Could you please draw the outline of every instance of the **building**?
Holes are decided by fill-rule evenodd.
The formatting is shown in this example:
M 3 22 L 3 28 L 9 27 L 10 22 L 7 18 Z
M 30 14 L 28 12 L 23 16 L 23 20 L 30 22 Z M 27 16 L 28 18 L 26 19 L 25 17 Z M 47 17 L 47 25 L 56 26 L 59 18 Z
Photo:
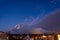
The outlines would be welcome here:
M 0 40 L 60 40 L 60 33 L 55 33 L 57 34 L 53 33 L 47 34 L 48 33 L 40 34 L 10 34 L 0 31 Z
M 29 40 L 27 39 L 32 40 L 60 40 L 60 34 L 9 34 L 9 40 Z
M 0 31 L 0 40 L 8 40 L 8 35 L 4 32 Z

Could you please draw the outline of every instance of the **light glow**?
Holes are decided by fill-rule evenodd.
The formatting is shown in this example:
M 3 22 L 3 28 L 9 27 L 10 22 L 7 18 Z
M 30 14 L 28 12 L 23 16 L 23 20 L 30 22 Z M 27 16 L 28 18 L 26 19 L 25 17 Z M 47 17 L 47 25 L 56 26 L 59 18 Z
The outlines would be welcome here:
M 60 40 L 60 34 L 57 35 L 58 39 L 59 40 Z
M 46 36 L 44 35 L 41 37 L 46 38 Z
M 30 38 L 30 40 L 34 40 L 34 38 Z

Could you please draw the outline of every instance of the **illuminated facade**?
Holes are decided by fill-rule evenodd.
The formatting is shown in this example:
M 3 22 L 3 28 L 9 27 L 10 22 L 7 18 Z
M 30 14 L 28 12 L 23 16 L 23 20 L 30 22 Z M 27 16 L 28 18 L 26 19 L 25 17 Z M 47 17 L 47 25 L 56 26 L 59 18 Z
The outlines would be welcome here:
M 57 34 L 57 36 L 58 40 L 60 40 L 60 34 Z
M 7 34 L 1 31 L 0 32 L 0 40 L 9 40 Z
M 0 40 L 5 40 L 3 39 L 8 40 L 29 40 L 27 39 L 32 40 L 60 40 L 60 34 L 59 33 L 57 34 L 52 34 L 54 33 L 50 34 L 27 34 L 29 35 L 25 34 L 7 34 L 3 32 L 0 32 Z
M 10 40 L 12 39 L 16 40 L 14 39 L 19 40 L 28 40 L 26 39 L 33 40 L 60 40 L 58 39 L 59 35 L 57 37 L 57 34 L 29 34 L 29 37 L 27 37 L 27 34 L 21 34 L 23 35 L 15 34 L 10 34 L 10 38 L 9 36 Z

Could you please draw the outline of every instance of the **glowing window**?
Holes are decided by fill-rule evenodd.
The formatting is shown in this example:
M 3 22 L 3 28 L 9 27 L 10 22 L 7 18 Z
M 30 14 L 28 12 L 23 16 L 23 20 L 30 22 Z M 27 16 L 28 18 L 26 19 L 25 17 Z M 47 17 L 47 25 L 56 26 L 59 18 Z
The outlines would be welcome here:
M 58 39 L 59 40 L 60 40 L 60 34 L 57 35 Z

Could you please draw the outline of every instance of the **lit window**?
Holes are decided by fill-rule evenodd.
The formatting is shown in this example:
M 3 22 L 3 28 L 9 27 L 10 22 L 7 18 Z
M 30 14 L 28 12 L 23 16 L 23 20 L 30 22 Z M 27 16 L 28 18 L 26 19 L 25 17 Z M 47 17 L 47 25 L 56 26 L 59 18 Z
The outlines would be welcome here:
M 57 35 L 58 39 L 59 40 L 60 40 L 60 34 Z

